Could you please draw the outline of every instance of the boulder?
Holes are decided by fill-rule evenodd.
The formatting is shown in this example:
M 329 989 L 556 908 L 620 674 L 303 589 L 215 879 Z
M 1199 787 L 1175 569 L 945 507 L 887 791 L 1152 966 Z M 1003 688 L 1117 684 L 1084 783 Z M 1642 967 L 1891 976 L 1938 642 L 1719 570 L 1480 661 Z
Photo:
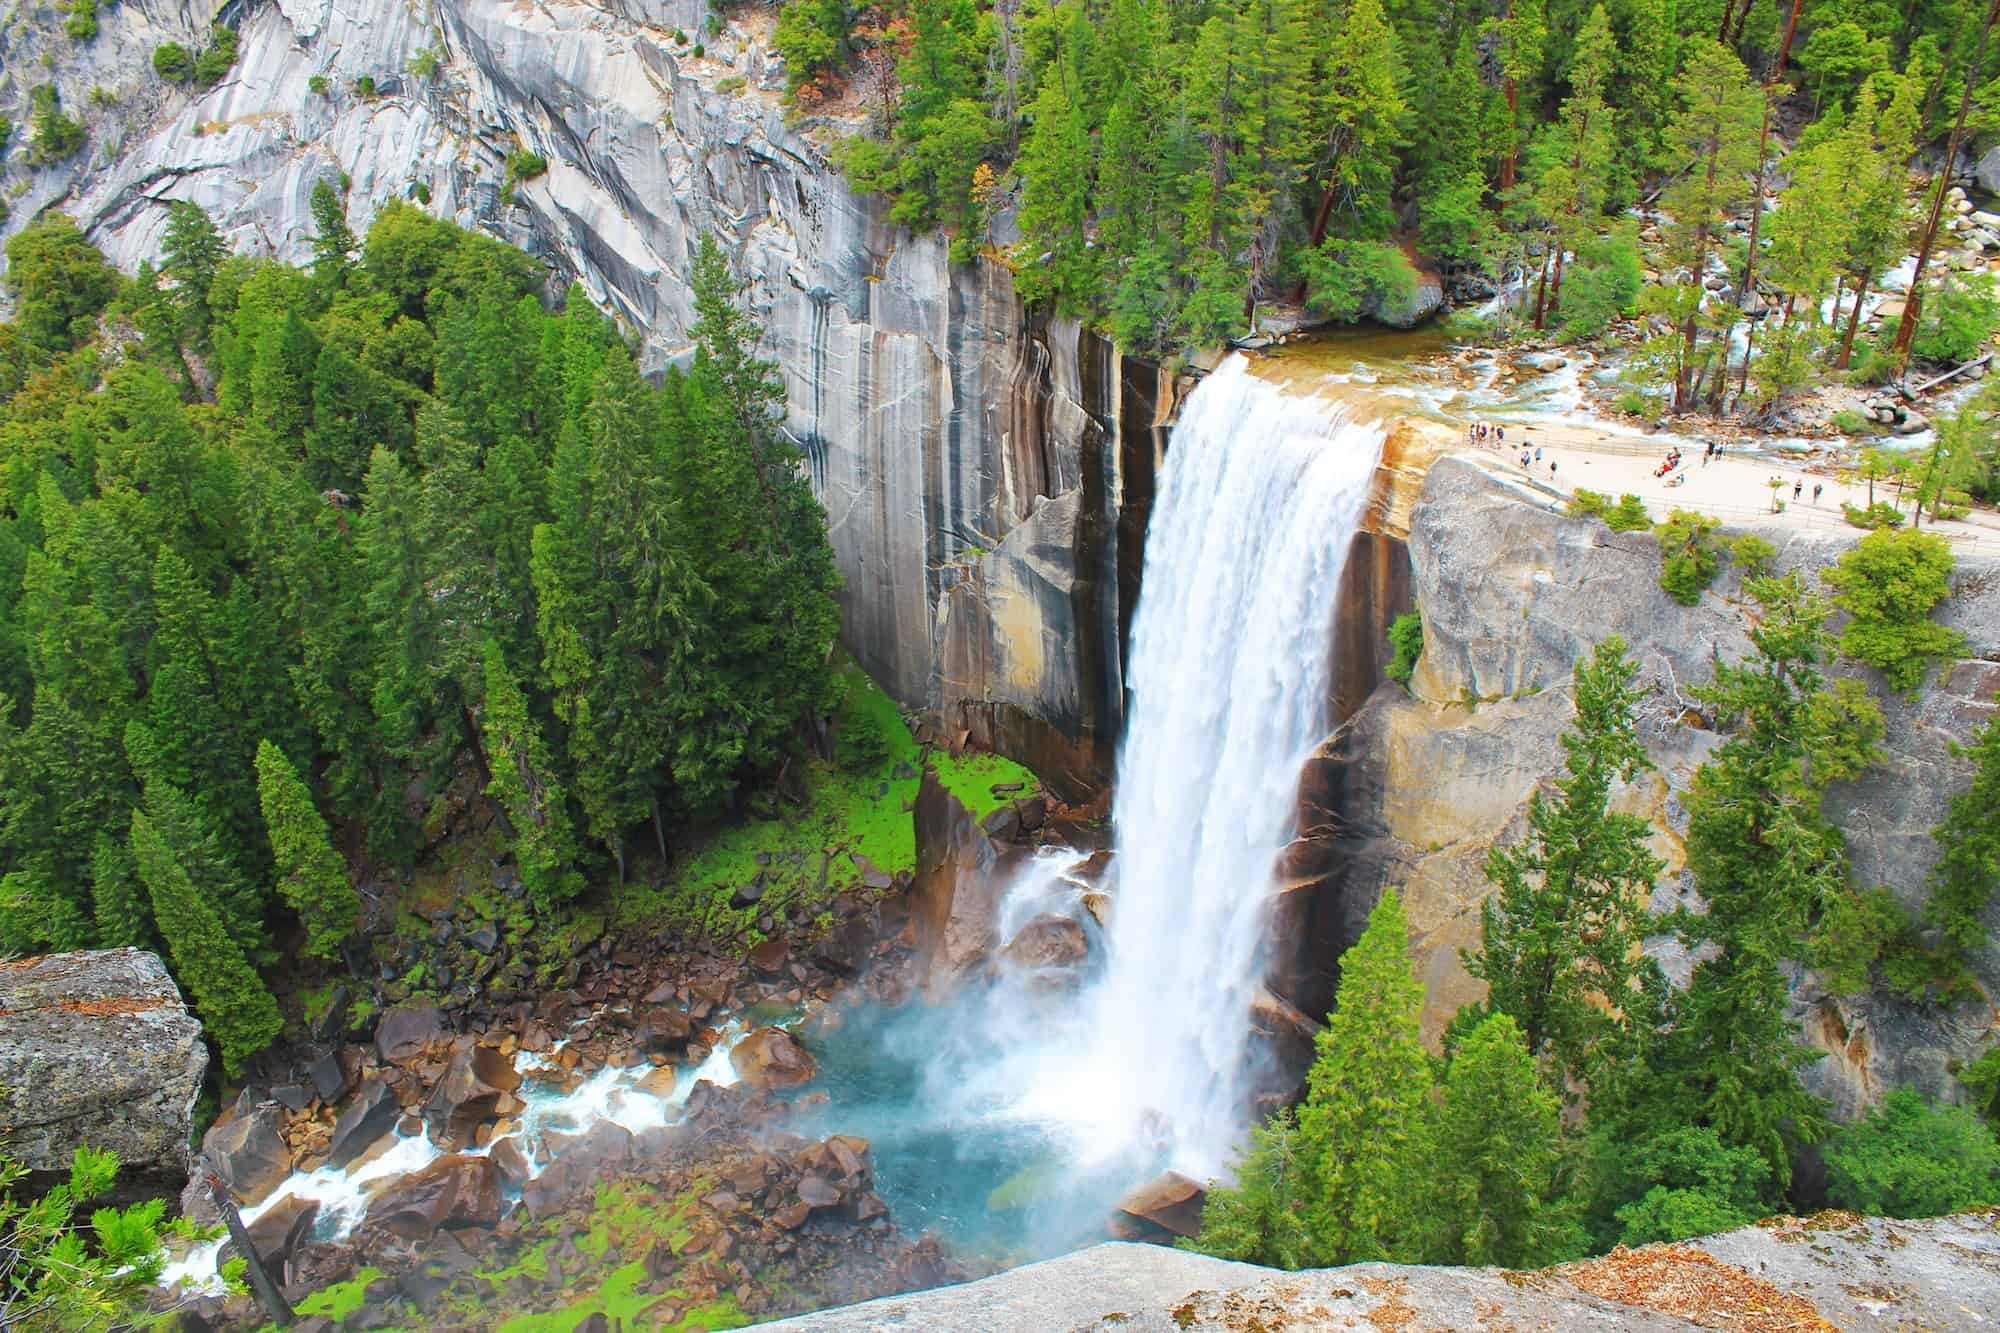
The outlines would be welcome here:
M 796 1086 L 812 1079 L 817 1071 L 814 1059 L 789 1031 L 773 1026 L 765 1026 L 743 1037 L 730 1052 L 731 1065 L 741 1080 L 751 1087 L 764 1089 Z
M 603 1121 L 581 1135 L 549 1135 L 546 1150 L 550 1159 L 548 1165 L 523 1187 L 523 1201 L 536 1219 L 548 1216 L 604 1178 L 625 1167 L 633 1155 L 633 1135 L 615 1123 Z
M 1113 1221 L 1115 1230 L 1128 1219 L 1183 1237 L 1191 1237 L 1199 1233 L 1205 1188 L 1178 1172 L 1168 1171 L 1147 1184 L 1131 1191 L 1118 1201 Z
M 308 1070 L 308 1077 L 316 1095 L 323 1104 L 330 1105 L 340 1100 L 350 1089 L 350 1076 L 345 1064 L 336 1052 L 329 1051 L 314 1061 Z
M 455 1054 L 424 1108 L 424 1119 L 433 1141 L 447 1151 L 456 1151 L 472 1145 L 479 1128 L 495 1119 L 503 1110 L 503 1099 L 509 1099 L 523 1081 L 510 1060 L 496 1047 L 476 1044 Z
M 503 1181 L 512 1188 L 521 1188 L 534 1172 L 517 1139 L 510 1135 L 493 1143 L 487 1155 L 501 1174 Z
M 287 1115 L 277 1103 L 249 1103 L 247 1092 L 230 1115 L 213 1126 L 203 1140 L 202 1156 L 240 1205 L 251 1206 L 267 1198 L 292 1171 L 293 1155 L 282 1134 Z
M 246 1228 L 251 1243 L 263 1263 L 275 1272 L 281 1273 L 294 1254 L 308 1238 L 322 1208 L 318 1201 L 289 1194 L 269 1208 Z M 233 1254 L 233 1245 L 224 1249 Z
M 377 1050 L 383 1060 L 393 1063 L 412 1059 L 421 1054 L 427 1045 L 446 1034 L 443 1012 L 435 1006 L 400 1006 L 386 1011 L 378 1019 L 375 1035 Z
M 385 1082 L 377 1078 L 369 1078 L 336 1117 L 329 1141 L 327 1165 L 343 1169 L 393 1129 L 401 1115 L 401 1108 L 393 1092 Z
M 208 1064 L 200 1026 L 188 1011 L 162 960 L 134 948 L 52 955 L 0 963 L 0 1131 L 13 1155 L 32 1169 L 65 1171 L 78 1145 L 115 1151 L 126 1170 L 179 1175 L 186 1171 L 194 1105 Z
M 492 1226 L 499 1221 L 502 1205 L 502 1175 L 490 1158 L 454 1154 L 442 1157 L 420 1170 L 395 1179 L 370 1202 L 363 1227 L 372 1230 L 381 1230 L 410 1241 L 422 1241 L 443 1227 Z
M 636 1050 L 646 1054 L 670 1054 L 682 1051 L 693 1034 L 693 1022 L 683 1009 L 660 1007 L 649 1010 L 642 1015 L 633 1029 L 633 1040 Z
M 859 972 L 867 961 L 870 941 L 868 927 L 862 918 L 850 918 L 834 927 L 813 946 L 810 955 L 812 961 L 825 970 L 839 976 L 852 976 Z
M 1974 168 L 1974 177 L 1981 189 L 1990 195 L 2000 195 L 2000 145 L 1988 150 L 1978 161 Z
M 1071 968 L 1081 965 L 1088 955 L 1088 943 L 1082 926 L 1072 918 L 1057 914 L 1042 914 L 1030 920 L 1007 945 L 1003 955 L 1011 965 L 1022 969 Z
M 775 977 L 783 974 L 789 957 L 789 950 L 785 940 L 781 938 L 771 938 L 762 941 L 750 949 L 747 957 L 750 965 L 758 974 L 768 977 Z

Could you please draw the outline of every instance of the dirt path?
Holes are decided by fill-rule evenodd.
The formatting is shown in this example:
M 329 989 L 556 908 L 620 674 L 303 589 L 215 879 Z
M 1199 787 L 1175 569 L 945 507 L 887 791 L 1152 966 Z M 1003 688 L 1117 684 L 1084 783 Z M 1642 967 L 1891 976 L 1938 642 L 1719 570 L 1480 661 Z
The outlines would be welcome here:
M 1505 425 L 1505 443 L 1487 442 L 1480 451 L 1518 472 L 1523 444 L 1531 451 L 1530 471 L 1536 480 L 1571 494 L 1579 486 L 1611 496 L 1638 495 L 1657 520 L 1677 507 L 1714 515 L 1733 523 L 1795 527 L 1853 535 L 1857 531 L 1843 520 L 1842 503 L 1866 504 L 1866 483 L 1848 483 L 1827 471 L 1814 471 L 1786 461 L 1723 456 L 1703 464 L 1700 444 L 1682 443 L 1682 466 L 1668 476 L 1655 476 L 1671 444 L 1660 439 L 1611 431 L 1582 423 L 1545 420 Z M 2000 553 L 2000 515 L 1976 510 L 1967 521 L 1938 523 L 1934 529 L 1957 542 Z M 1769 480 L 1782 477 L 1783 512 L 1774 513 Z M 1894 501 L 1894 486 L 1876 483 L 1876 499 Z M 1824 488 L 1815 501 L 1814 486 Z

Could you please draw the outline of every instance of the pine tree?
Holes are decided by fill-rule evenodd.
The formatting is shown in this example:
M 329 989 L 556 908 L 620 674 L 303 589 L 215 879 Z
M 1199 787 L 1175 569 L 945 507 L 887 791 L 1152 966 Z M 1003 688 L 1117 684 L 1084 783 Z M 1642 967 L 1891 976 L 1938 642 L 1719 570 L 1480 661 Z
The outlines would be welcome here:
M 1533 1269 L 1579 1256 L 1584 1249 L 1583 1234 L 1562 1184 L 1563 1147 L 1556 1096 L 1542 1082 L 1521 1033 L 1507 1013 L 1494 1013 L 1482 1021 L 1459 1045 L 1448 1067 L 1433 1142 L 1438 1232 L 1434 1258 L 1447 1263 Z
M 1324 56 L 1324 73 L 1314 92 L 1312 124 L 1318 129 L 1314 176 L 1321 184 L 1321 193 L 1312 220 L 1309 245 L 1316 249 L 1329 234 L 1359 239 L 1377 239 L 1386 235 L 1394 220 L 1389 204 L 1396 149 L 1405 141 L 1408 110 L 1402 91 L 1404 74 L 1399 46 L 1377 0 L 1354 0 Z
M 1830 650 L 1829 607 L 1794 574 L 1746 580 L 1746 590 L 1763 611 L 1751 637 L 1757 655 L 1742 665 L 1717 664 L 1715 682 L 1696 691 L 1727 739 L 1697 773 L 1688 797 L 1687 859 L 1708 911 L 1679 914 L 1673 924 L 1688 951 L 1711 951 L 1673 1001 L 1672 1026 L 1642 1096 L 1650 1126 L 1674 1123 L 1712 1126 L 1726 1145 L 1754 1148 L 1766 1159 L 1780 1188 L 1789 1181 L 1791 1145 L 1815 1140 L 1825 1127 L 1823 1106 L 1799 1083 L 1798 1070 L 1818 1055 L 1803 1045 L 1792 1019 L 1788 970 L 1813 958 L 1825 945 L 1818 928 L 1850 900 L 1844 839 L 1820 807 L 1828 785 L 1855 776 L 1876 758 L 1883 725 L 1880 712 L 1855 680 L 1828 685 L 1820 669 Z
M 162 239 L 162 273 L 173 282 L 175 303 L 179 316 L 179 332 L 197 347 L 206 347 L 212 322 L 209 297 L 219 269 L 229 250 L 207 213 L 193 202 L 179 200 L 168 203 L 168 221 Z
M 93 905 L 100 948 L 133 947 L 157 951 L 158 945 L 149 895 L 137 875 L 137 871 L 124 840 L 101 832 L 94 846 L 92 861 Z
M 142 810 L 131 815 L 131 849 L 138 873 L 150 891 L 154 916 L 173 956 L 176 977 L 190 990 L 205 1027 L 220 1048 L 225 1071 L 233 1078 L 240 1074 L 246 1061 L 269 1045 L 284 1027 L 277 1003 L 214 910 Z
M 484 661 L 485 703 L 480 721 L 493 773 L 488 791 L 508 814 L 514 831 L 514 850 L 522 881 L 539 907 L 548 911 L 582 891 L 583 878 L 575 865 L 577 848 L 564 794 L 526 700 L 495 644 L 488 643 Z
M 1974 773 L 1968 787 L 1952 796 L 1945 819 L 1931 831 L 1941 855 L 1930 873 L 1930 894 L 1924 913 L 1950 946 L 1964 954 L 1984 947 L 1990 937 L 1981 917 L 2000 883 L 2000 717 L 1983 724 L 1967 746 L 1953 746 L 1953 753 L 1974 763 Z
M 1485 1005 L 1460 1017 L 1463 1025 L 1493 1012 L 1509 1016 L 1557 1094 L 1574 1097 L 1597 1082 L 1632 1029 L 1643 1029 L 1650 998 L 1659 988 L 1657 970 L 1639 949 L 1648 927 L 1647 898 L 1664 863 L 1646 847 L 1651 830 L 1644 819 L 1608 809 L 1614 782 L 1630 781 L 1652 768 L 1636 731 L 1638 664 L 1627 658 L 1623 641 L 1614 635 L 1601 642 L 1574 670 L 1575 722 L 1562 738 L 1567 772 L 1549 801 L 1539 789 L 1529 798 L 1529 838 L 1513 848 L 1494 847 L 1487 856 L 1486 876 L 1499 892 L 1481 906 L 1481 948 L 1462 952 L 1468 972 L 1490 985 Z
M 1313 1263 L 1311 1243 L 1305 1231 L 1305 1212 L 1312 1200 L 1316 1179 L 1306 1158 L 1294 1111 L 1289 1108 L 1277 1112 L 1267 1124 L 1252 1127 L 1250 1143 L 1235 1164 L 1235 1184 L 1211 1183 L 1204 1197 L 1199 1234 L 1192 1247 L 1220 1258 L 1294 1270 Z
M 1098 295 L 1097 259 L 1089 243 L 1089 214 L 1092 185 L 1092 143 L 1082 109 L 1069 87 L 1080 76 L 1064 63 L 1044 73 L 1045 81 L 1034 103 L 1032 126 L 1017 164 L 1024 190 L 1019 219 L 1023 237 L 1016 286 L 1025 301 L 1053 300 L 1060 314 L 1079 313 L 1094 304 Z
M 260 742 L 256 755 L 259 801 L 279 874 L 279 892 L 308 927 L 307 952 L 325 958 L 337 958 L 342 942 L 352 933 L 360 908 L 359 899 L 310 792 L 284 753 L 268 740 Z
M 1674 221 L 1666 237 L 1669 260 L 1687 270 L 1678 318 L 1683 346 L 1674 381 L 1673 405 L 1677 412 L 1693 406 L 1698 388 L 1693 379 L 1699 323 L 1698 297 L 1724 223 L 1750 194 L 1749 172 L 1755 166 L 1757 137 L 1761 119 L 1761 95 L 1734 54 L 1713 42 L 1693 43 L 1675 87 L 1684 104 L 1667 128 L 1666 140 L 1677 159 L 1693 164 L 1667 191 L 1661 204 Z
M 1342 958 L 1335 1010 L 1315 1039 L 1316 1056 L 1308 1074 L 1308 1095 L 1298 1114 L 1303 1157 L 1318 1183 L 1306 1212 L 1315 1264 L 1420 1259 L 1423 1233 L 1421 1181 L 1431 1070 L 1419 1033 L 1424 991 L 1413 970 L 1404 913 L 1392 889 L 1377 904 L 1359 941 Z
M 315 182 L 310 195 L 310 210 L 315 223 L 313 274 L 315 284 L 327 295 L 343 289 L 354 266 L 354 257 L 361 248 L 347 222 L 344 200 L 328 179 L 322 177 Z

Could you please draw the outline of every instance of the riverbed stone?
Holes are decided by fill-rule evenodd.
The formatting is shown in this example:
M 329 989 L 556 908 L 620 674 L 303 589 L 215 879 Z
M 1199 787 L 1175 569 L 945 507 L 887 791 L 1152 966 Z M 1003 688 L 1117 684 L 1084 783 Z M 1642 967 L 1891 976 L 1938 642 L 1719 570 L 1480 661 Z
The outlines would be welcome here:
M 1082 926 L 1071 917 L 1049 913 L 1037 916 L 1022 926 L 1002 953 L 1008 962 L 1020 969 L 1065 969 L 1080 966 L 1088 956 L 1088 943 Z
M 376 1022 L 375 1043 L 381 1059 L 393 1063 L 410 1060 L 422 1055 L 429 1044 L 440 1039 L 446 1032 L 442 1010 L 433 1005 L 396 1006 L 385 1011 Z
M 479 1128 L 497 1118 L 523 1080 L 510 1061 L 497 1047 L 480 1044 L 458 1051 L 435 1086 L 424 1108 L 424 1120 L 434 1143 L 450 1152 L 471 1146 Z
M 451 1154 L 440 1158 L 420 1170 L 394 1179 L 371 1201 L 363 1227 L 381 1229 L 409 1241 L 423 1241 L 442 1227 L 491 1226 L 499 1220 L 502 1204 L 500 1171 L 488 1157 Z
M 787 1030 L 773 1025 L 757 1029 L 743 1038 L 730 1050 L 730 1062 L 740 1079 L 749 1087 L 765 1089 L 796 1086 L 811 1080 L 817 1072 L 816 1062 L 802 1044 Z
M 328 1147 L 328 1164 L 337 1168 L 348 1166 L 392 1131 L 403 1113 L 392 1089 L 383 1079 L 370 1077 L 335 1118 Z
M 273 1102 L 250 1102 L 246 1093 L 231 1114 L 213 1126 L 203 1140 L 202 1153 L 206 1166 L 220 1178 L 240 1206 L 250 1206 L 265 1200 L 292 1171 L 293 1155 L 282 1134 L 287 1115 L 282 1107 Z

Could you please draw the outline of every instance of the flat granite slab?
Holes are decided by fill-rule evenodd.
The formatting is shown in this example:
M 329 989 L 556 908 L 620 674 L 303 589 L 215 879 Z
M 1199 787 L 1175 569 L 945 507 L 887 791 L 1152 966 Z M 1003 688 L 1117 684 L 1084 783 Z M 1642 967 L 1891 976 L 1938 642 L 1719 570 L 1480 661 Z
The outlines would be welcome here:
M 761 1326 L 790 1333 L 1303 1333 L 1321 1330 L 1634 1330 L 1641 1333 L 1710 1329 L 1873 1332 L 2000 1328 L 2000 1207 L 1927 1220 L 1897 1221 L 1826 1212 L 1807 1219 L 1783 1218 L 1687 1243 L 1618 1250 L 1602 1258 L 1535 1271 L 1369 1264 L 1290 1273 L 1150 1245 L 1112 1242 L 968 1283 L 804 1315 Z

